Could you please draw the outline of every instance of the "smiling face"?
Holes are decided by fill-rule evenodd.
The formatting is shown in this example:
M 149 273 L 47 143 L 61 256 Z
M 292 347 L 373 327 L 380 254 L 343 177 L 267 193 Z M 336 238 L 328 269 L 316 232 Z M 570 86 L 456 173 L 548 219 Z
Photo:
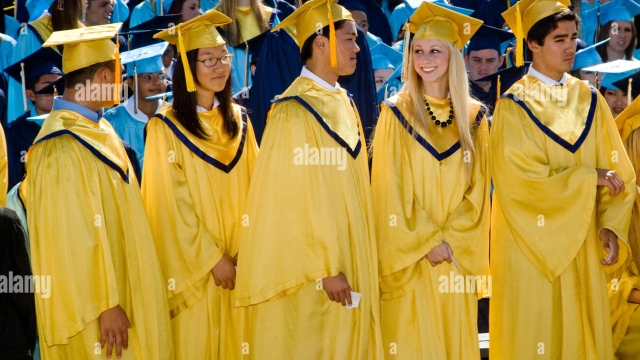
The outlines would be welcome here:
M 608 104 L 614 118 L 620 114 L 628 105 L 627 92 L 623 91 L 610 89 L 606 89 L 603 95 L 605 100 Z
M 192 19 L 196 17 L 200 14 L 199 11 L 199 1 L 197 0 L 185 0 L 182 6 L 182 15 L 180 19 L 181 23 Z
M 429 39 L 427 40 L 414 40 L 412 43 L 412 53 L 414 69 L 421 78 L 426 83 L 446 80 L 448 75 L 449 51 L 442 41 L 438 40 Z
M 613 50 L 619 52 L 624 52 L 628 48 L 631 43 L 632 39 L 632 33 L 633 29 L 631 23 L 626 21 L 613 21 L 609 31 L 609 35 L 611 39 L 607 45 L 609 47 Z
M 167 84 L 165 71 L 161 72 L 147 73 L 137 75 L 138 93 L 138 97 L 141 101 L 147 97 L 155 95 L 166 92 Z
M 220 58 L 228 54 L 226 45 L 221 45 L 216 47 L 198 49 L 198 52 L 196 68 L 196 87 L 198 91 L 212 92 L 215 93 L 221 92 L 224 88 L 231 71 L 231 64 L 223 64 L 219 59 L 213 67 L 206 67 L 203 62 L 207 59 L 216 58 Z
M 497 51 L 493 49 L 482 49 L 484 50 L 471 51 L 465 58 L 469 72 L 469 77 L 472 82 L 482 78 L 497 72 L 502 64 L 504 57 L 499 55 Z
M 528 45 L 533 54 L 533 65 L 535 69 L 554 79 L 558 79 L 562 78 L 563 74 L 572 70 L 575 57 L 577 41 L 577 28 L 575 22 L 571 21 L 562 21 L 557 24 L 558 28 L 549 33 L 544 39 L 544 45 L 540 45 L 533 41 L 529 41 Z
M 114 9 L 113 0 L 92 0 L 88 2 L 88 6 L 86 9 L 86 19 L 85 23 L 87 26 L 104 25 L 109 24 L 110 20 L 112 14 Z

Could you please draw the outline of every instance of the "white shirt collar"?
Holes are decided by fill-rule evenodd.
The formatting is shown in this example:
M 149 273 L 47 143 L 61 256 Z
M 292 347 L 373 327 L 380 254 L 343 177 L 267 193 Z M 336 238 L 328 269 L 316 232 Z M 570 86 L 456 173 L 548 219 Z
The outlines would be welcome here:
M 567 81 L 567 75 L 565 72 L 559 82 L 552 79 L 538 71 L 531 64 L 528 71 L 528 75 L 530 75 L 536 78 L 543 83 L 551 86 L 566 85 Z
M 310 79 L 329 91 L 339 91 L 338 87 L 338 83 L 332 86 L 332 85 L 325 81 L 309 70 L 308 70 L 306 66 L 303 66 L 300 76 L 300 77 L 304 77 Z
M 129 114 L 129 115 L 135 119 L 144 123 L 147 123 L 149 119 L 145 113 L 139 110 L 138 111 L 136 115 L 135 110 L 135 102 L 133 96 L 136 96 L 134 95 L 130 97 L 124 103 L 125 108 Z M 163 100 L 157 100 L 158 102 L 158 106 L 156 110 L 156 113 L 163 106 L 162 101 Z
M 208 110 L 198 105 L 196 110 L 198 111 L 196 112 L 205 112 L 210 111 L 214 109 L 220 104 L 218 98 L 216 97 L 214 97 L 214 102 L 213 106 L 211 110 Z

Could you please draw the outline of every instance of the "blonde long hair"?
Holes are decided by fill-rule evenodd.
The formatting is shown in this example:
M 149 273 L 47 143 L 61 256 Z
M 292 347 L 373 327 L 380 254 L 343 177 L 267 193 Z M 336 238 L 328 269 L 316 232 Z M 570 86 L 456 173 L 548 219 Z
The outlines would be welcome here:
M 458 129 L 461 148 L 464 154 L 469 154 L 473 160 L 475 153 L 475 149 L 472 136 L 470 106 L 473 100 L 470 94 L 469 86 L 466 69 L 463 57 L 460 51 L 452 44 L 445 41 L 442 41 L 449 51 L 448 72 L 449 88 L 450 94 Z M 421 127 L 423 132 L 427 132 L 429 119 L 428 119 L 423 99 L 424 87 L 422 79 L 416 71 L 413 62 L 413 42 L 410 49 L 407 81 L 400 90 L 399 94 L 406 93 L 410 109 L 415 120 L 414 129 Z M 463 161 L 463 165 L 466 181 L 470 184 L 473 166 L 473 162 L 467 162 Z
M 236 14 L 238 0 L 222 0 L 215 10 L 219 11 L 229 17 L 233 21 L 230 23 L 222 26 L 227 41 L 230 46 L 236 46 L 241 43 L 241 33 Z M 262 33 L 271 29 L 269 21 L 269 17 L 260 0 L 252 0 L 250 1 L 253 12 L 256 17 Z
M 631 221 L 629 231 L 629 242 L 635 263 L 640 266 L 640 199 L 637 194 L 637 189 L 631 190 L 637 195 L 633 205 Z M 628 155 L 635 170 L 636 180 L 638 182 L 640 171 L 640 129 L 635 129 L 627 138 L 624 143 Z

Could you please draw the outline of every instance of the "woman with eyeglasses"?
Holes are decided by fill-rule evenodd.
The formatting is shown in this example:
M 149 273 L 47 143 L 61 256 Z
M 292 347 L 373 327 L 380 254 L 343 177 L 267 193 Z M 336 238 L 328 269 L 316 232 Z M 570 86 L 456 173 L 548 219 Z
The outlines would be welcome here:
M 248 308 L 234 308 L 235 268 L 238 250 L 237 232 L 240 226 L 249 226 L 245 205 L 250 181 L 258 150 L 251 125 L 244 109 L 233 102 L 231 97 L 230 66 L 231 58 L 225 42 L 215 28 L 232 20 L 213 9 L 204 14 L 157 34 L 156 37 L 177 45 L 178 56 L 173 77 L 173 103 L 163 107 L 149 121 L 146 127 L 146 142 L 142 183 L 142 196 L 156 244 L 158 255 L 166 283 L 172 325 L 175 359 L 193 360 L 206 359 L 240 359 L 243 351 L 247 351 L 245 326 L 248 322 Z
M 155 98 L 147 100 L 147 98 L 164 93 L 167 88 L 167 77 L 162 59 L 163 54 L 169 44 L 166 42 L 156 44 L 125 52 L 121 54 L 121 61 L 126 67 L 127 78 L 126 83 L 133 92 L 123 103 L 105 112 L 104 118 L 108 120 L 121 139 L 129 144 L 136 153 L 137 159 L 141 167 L 143 166 L 144 150 L 144 129 L 150 118 L 165 104 L 163 100 Z

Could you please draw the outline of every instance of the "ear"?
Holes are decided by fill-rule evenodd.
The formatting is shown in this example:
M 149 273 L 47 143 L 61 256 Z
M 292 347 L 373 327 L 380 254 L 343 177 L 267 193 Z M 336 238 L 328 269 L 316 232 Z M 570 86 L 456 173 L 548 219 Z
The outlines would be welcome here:
M 499 67 L 501 67 L 503 65 L 505 57 L 506 56 L 502 55 L 499 58 Z
M 35 102 L 35 97 L 36 99 L 35 93 L 30 89 L 26 89 L 25 93 L 26 93 L 27 98 L 33 102 Z
M 464 60 L 465 64 L 468 64 L 469 60 L 469 55 L 467 54 L 464 55 Z
M 531 52 L 536 53 L 540 52 L 540 45 L 536 42 L 527 40 L 527 45 Z
M 327 45 L 328 44 L 326 44 L 328 40 L 326 37 L 322 36 L 316 36 L 314 40 L 314 47 L 315 47 L 321 50 L 319 51 L 324 51 L 324 50 Z

